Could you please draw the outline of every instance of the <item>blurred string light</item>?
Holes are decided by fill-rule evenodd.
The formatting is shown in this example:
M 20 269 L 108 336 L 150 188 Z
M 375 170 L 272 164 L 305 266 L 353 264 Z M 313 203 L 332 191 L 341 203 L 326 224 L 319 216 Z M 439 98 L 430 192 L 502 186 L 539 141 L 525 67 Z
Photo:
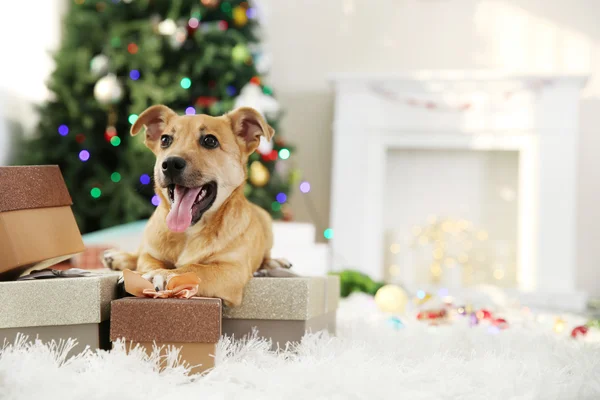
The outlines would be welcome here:
M 116 129 L 115 128 L 111 126 L 112 127 L 108 127 L 105 132 L 105 139 L 110 142 L 113 137 L 117 135 Z
M 228 96 L 235 96 L 237 92 L 236 88 L 234 86 L 230 85 L 229 84 L 226 88 L 226 92 Z
M 287 160 L 290 156 L 290 151 L 288 149 L 284 148 L 279 151 L 279 157 L 284 160 Z
M 98 198 L 100 197 L 102 193 L 100 188 L 95 187 L 91 189 L 90 193 L 92 197 L 97 199 Z
M 259 77 L 257 76 L 255 76 L 250 79 L 250 83 L 257 85 L 260 85 L 261 81 Z
M 154 195 L 151 200 L 151 203 L 155 206 L 159 206 L 161 201 L 160 202 L 160 197 L 159 199 L 158 195 Z
M 140 182 L 144 185 L 148 185 L 150 183 L 151 179 L 149 175 L 148 174 L 144 174 L 140 176 Z
M 186 108 L 185 113 L 187 115 L 194 115 L 196 112 L 195 108 L 190 106 Z
M 324 238 L 329 240 L 333 238 L 334 234 L 334 232 L 332 228 L 328 228 L 326 229 L 325 229 L 323 234 Z
M 86 150 L 81 150 L 79 154 L 79 159 L 83 162 L 84 162 L 88 161 L 90 157 L 90 153 Z
M 68 135 L 69 131 L 69 130 L 68 126 L 63 124 L 58 127 L 58 132 L 61 136 L 65 136 Z
M 113 172 L 111 175 L 111 181 L 115 182 L 116 183 L 120 182 L 122 178 L 120 173 L 116 172 Z
M 227 30 L 228 28 L 228 23 L 225 21 L 222 20 L 218 22 L 218 28 L 223 31 Z
M 303 181 L 300 185 L 299 187 L 301 192 L 304 193 L 309 193 L 311 189 L 310 183 L 306 181 Z
M 138 52 L 138 48 L 137 44 L 133 43 L 129 43 L 127 47 L 128 52 L 131 54 L 136 54 Z
M 140 77 L 140 72 L 138 70 L 134 69 L 135 70 L 131 70 L 129 75 L 132 80 L 138 80 Z
M 121 140 L 120 137 L 116 136 L 113 136 L 110 140 L 111 145 L 113 145 L 115 147 L 119 146 L 121 144 Z
M 186 77 L 185 77 L 181 79 L 180 84 L 183 89 L 189 89 L 191 86 L 191 82 L 190 78 Z
M 281 210 L 281 204 L 277 201 L 276 201 L 271 204 L 271 206 L 272 210 L 276 212 Z
M 246 11 L 247 18 L 252 19 L 256 18 L 257 14 L 257 12 L 255 8 L 248 8 Z
M 263 93 L 267 95 L 271 95 L 273 94 L 273 90 L 269 87 L 268 86 L 264 86 L 262 90 L 263 90 Z
M 282 193 L 278 193 L 276 197 L 277 202 L 281 203 L 282 204 L 286 202 L 287 198 L 286 194 L 281 192 Z
M 130 116 L 129 114 L 128 120 L 130 124 L 134 124 L 137 120 L 138 119 L 138 115 L 136 114 L 131 114 Z
M 76 139 L 77 143 L 81 144 L 82 143 L 85 141 L 85 135 L 81 134 L 77 134 L 76 137 Z
M 199 27 L 200 23 L 198 18 L 193 17 L 191 18 L 190 18 L 188 22 L 188 26 L 193 29 L 197 29 Z

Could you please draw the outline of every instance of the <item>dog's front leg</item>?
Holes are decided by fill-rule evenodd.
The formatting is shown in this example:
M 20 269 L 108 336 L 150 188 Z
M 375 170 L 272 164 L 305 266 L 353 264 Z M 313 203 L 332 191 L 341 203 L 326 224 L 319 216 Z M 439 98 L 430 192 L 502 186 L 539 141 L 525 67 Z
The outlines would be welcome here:
M 250 269 L 238 264 L 217 263 L 215 264 L 188 264 L 169 272 L 179 274 L 193 272 L 199 277 L 200 281 L 198 295 L 205 297 L 212 297 L 221 298 L 224 302 L 226 306 L 231 307 L 239 306 L 242 301 L 244 287 L 252 277 Z
M 155 258 L 147 253 L 143 253 L 138 257 L 137 271 L 143 274 L 142 277 L 152 282 L 156 290 L 164 290 L 167 282 L 169 278 L 174 272 L 171 265 Z

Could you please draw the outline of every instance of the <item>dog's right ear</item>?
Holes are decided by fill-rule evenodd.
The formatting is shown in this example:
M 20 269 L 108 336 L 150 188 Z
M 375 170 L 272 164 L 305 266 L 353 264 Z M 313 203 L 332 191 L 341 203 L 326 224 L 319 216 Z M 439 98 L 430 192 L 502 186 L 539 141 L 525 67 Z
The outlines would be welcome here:
M 165 128 L 168 124 L 169 120 L 178 115 L 168 107 L 163 105 L 155 105 L 148 108 L 143 112 L 142 112 L 134 123 L 131 128 L 131 135 L 134 136 L 139 132 L 142 126 L 144 126 L 146 131 L 146 136 L 145 140 L 147 145 L 152 142 L 160 138 Z

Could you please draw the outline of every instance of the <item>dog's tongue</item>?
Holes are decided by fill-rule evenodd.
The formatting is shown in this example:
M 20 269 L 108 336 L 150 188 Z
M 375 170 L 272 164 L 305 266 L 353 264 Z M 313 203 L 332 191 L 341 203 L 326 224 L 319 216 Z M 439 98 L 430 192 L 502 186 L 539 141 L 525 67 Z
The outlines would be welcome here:
M 201 189 L 202 188 L 187 188 L 176 184 L 174 192 L 174 201 L 171 207 L 171 209 L 166 219 L 168 228 L 174 232 L 183 232 L 191 225 L 192 215 L 192 207 Z

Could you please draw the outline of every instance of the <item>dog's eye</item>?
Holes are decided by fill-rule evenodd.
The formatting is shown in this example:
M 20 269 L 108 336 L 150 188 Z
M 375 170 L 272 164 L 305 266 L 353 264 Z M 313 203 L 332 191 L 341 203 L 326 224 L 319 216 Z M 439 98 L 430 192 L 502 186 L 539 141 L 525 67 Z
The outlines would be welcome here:
M 171 145 L 173 140 L 172 136 L 166 135 L 162 135 L 161 138 L 161 148 L 167 148 Z
M 216 137 L 212 135 L 206 135 L 201 138 L 201 145 L 206 148 L 209 149 L 213 149 L 218 147 L 219 143 Z

